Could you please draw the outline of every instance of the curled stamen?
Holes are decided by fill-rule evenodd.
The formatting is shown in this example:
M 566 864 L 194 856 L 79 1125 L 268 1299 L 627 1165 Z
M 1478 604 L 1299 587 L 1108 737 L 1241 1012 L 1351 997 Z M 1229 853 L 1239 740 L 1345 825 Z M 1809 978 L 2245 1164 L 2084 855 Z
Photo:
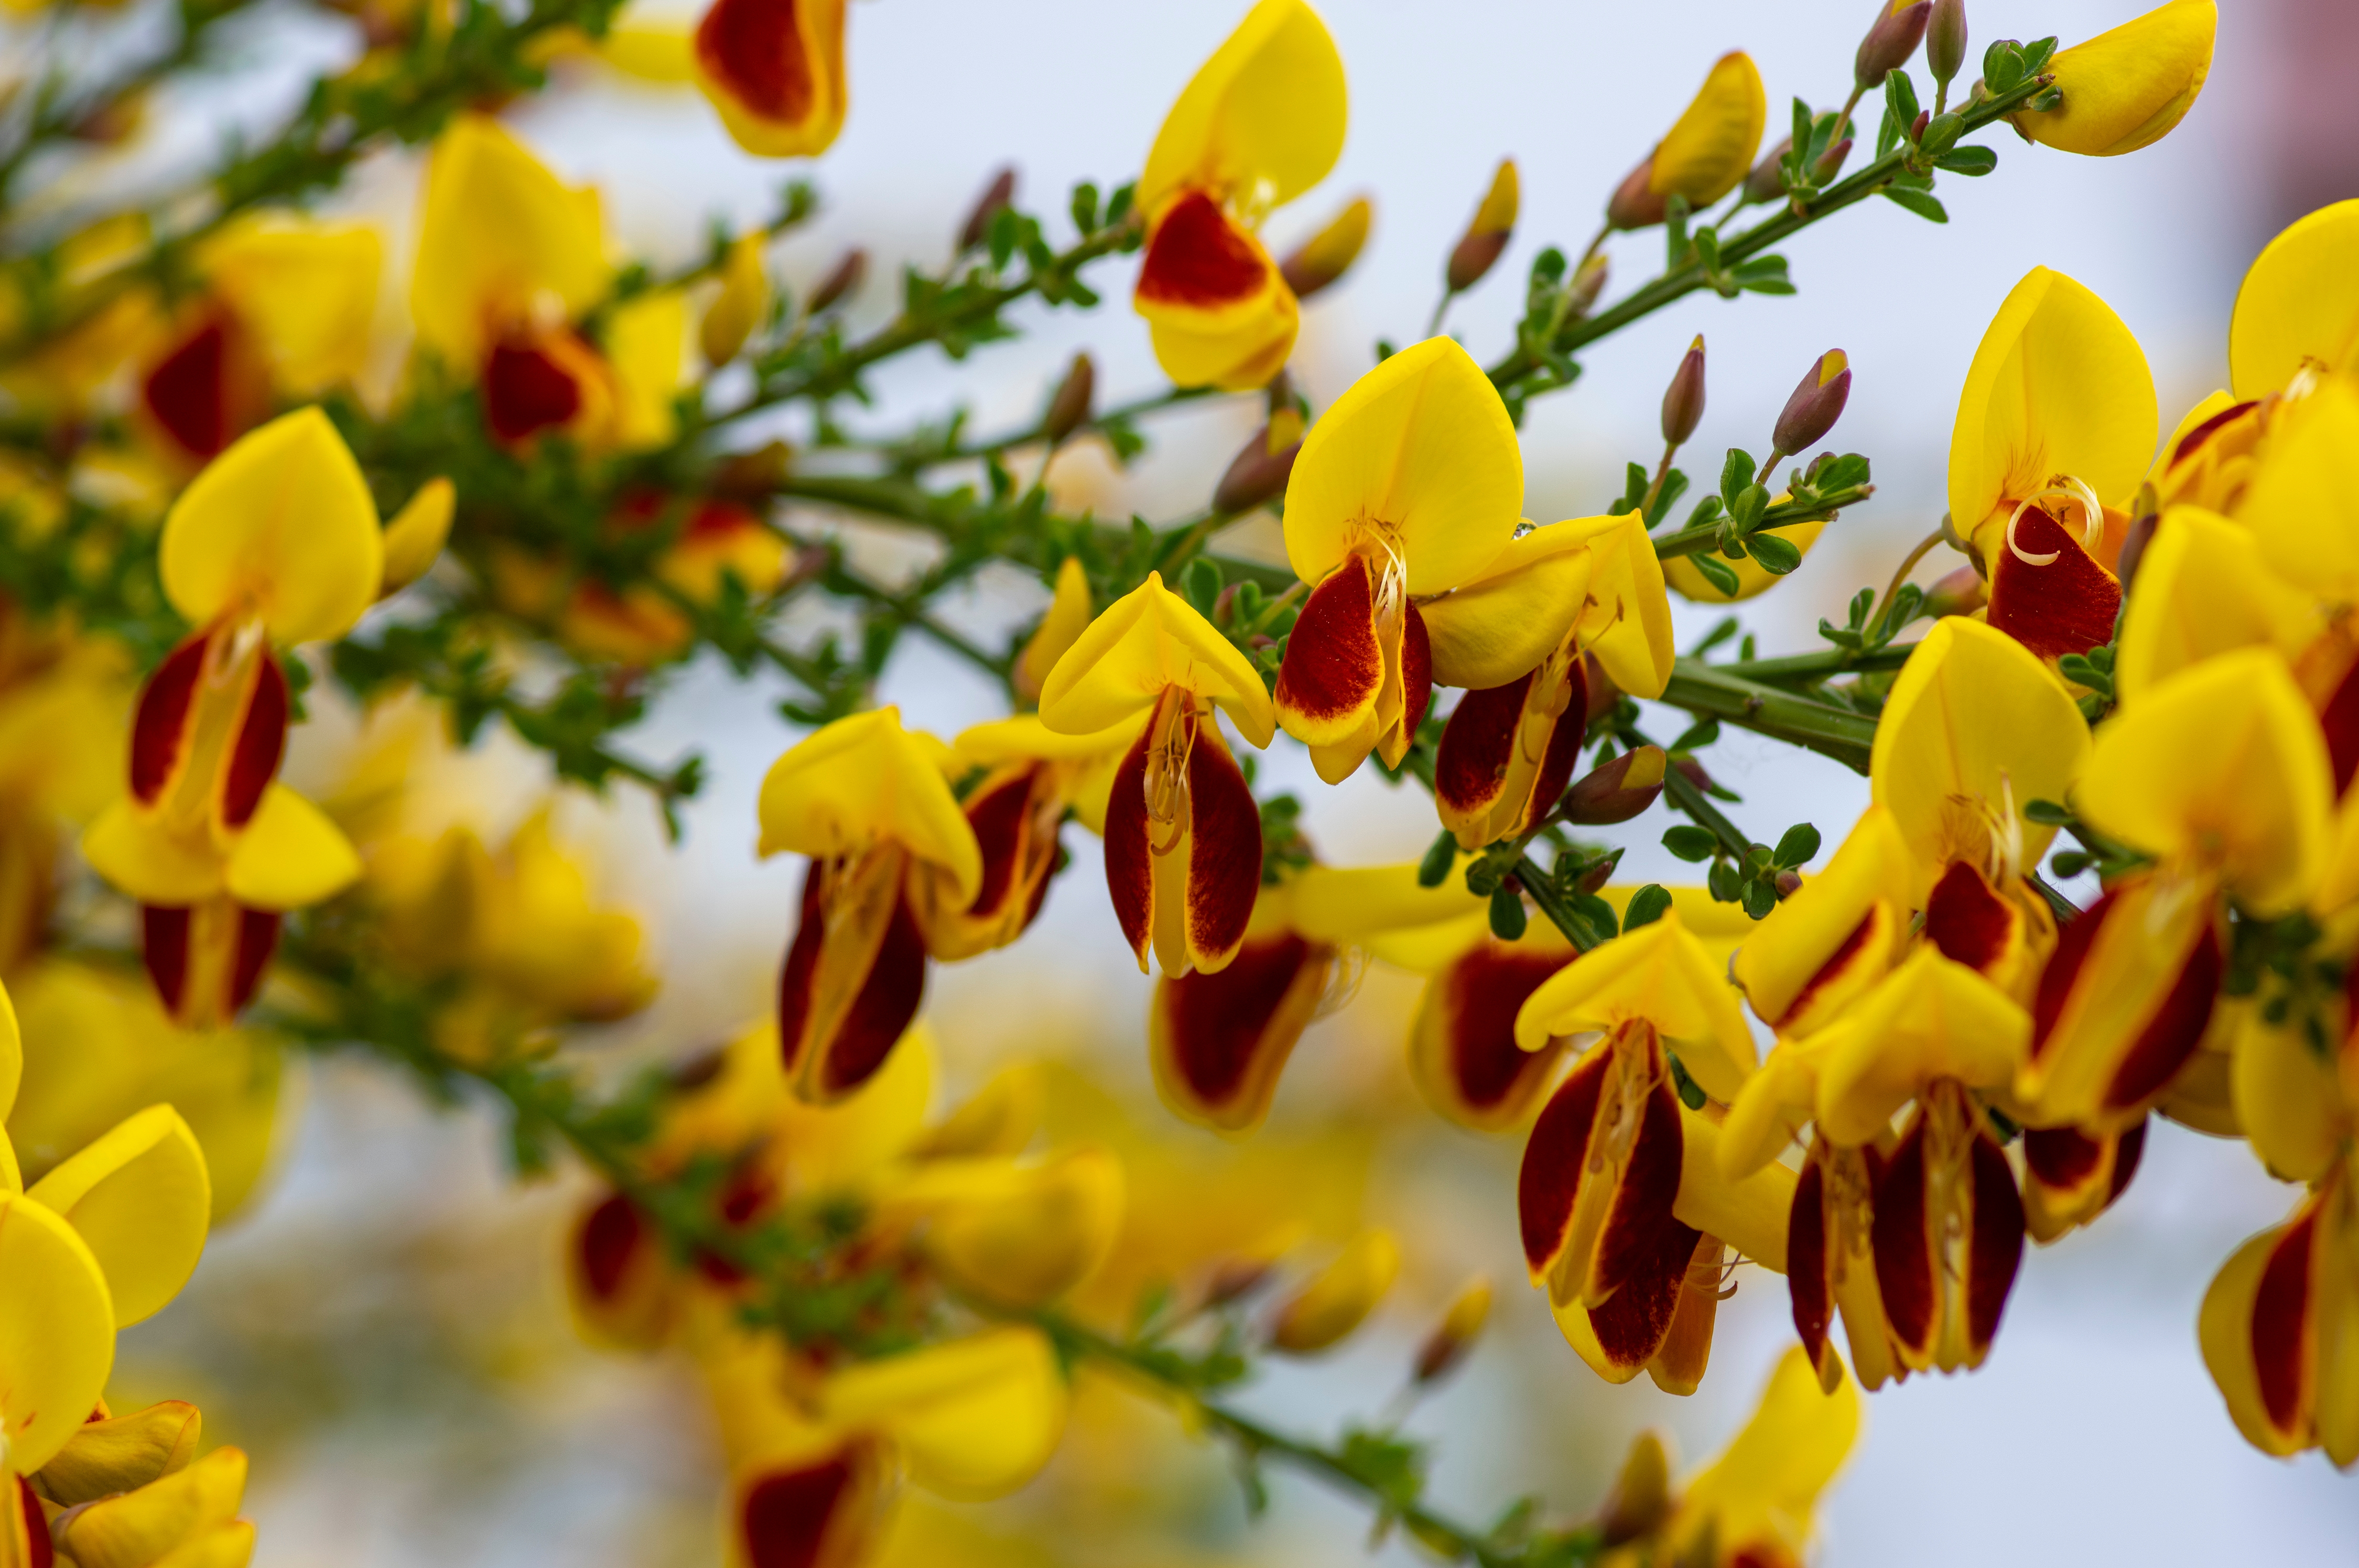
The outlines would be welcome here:
M 2018 542 L 2018 525 L 2024 513 L 2051 498 L 2060 497 L 2079 504 L 2082 514 L 2081 529 L 2082 547 L 2093 550 L 2104 535 L 2104 508 L 2089 485 L 2073 475 L 2056 475 L 2041 490 L 2016 504 L 2009 516 L 2006 533 L 2007 547 L 2023 564 L 2046 567 L 2060 558 L 2061 551 L 2037 554 L 2025 550 Z

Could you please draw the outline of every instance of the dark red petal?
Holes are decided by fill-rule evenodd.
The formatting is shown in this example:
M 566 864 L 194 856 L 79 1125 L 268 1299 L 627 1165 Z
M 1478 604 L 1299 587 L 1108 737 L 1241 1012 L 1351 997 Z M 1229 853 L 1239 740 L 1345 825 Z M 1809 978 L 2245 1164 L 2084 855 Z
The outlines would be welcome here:
M 648 1232 L 637 1208 L 620 1194 L 614 1194 L 594 1206 L 584 1217 L 575 1240 L 582 1280 L 593 1297 L 603 1301 L 614 1299 Z
M 190 457 L 206 460 L 223 451 L 232 438 L 229 326 L 218 313 L 209 316 L 149 371 L 142 385 L 142 400 L 159 427 Z
M 54 1548 L 49 1530 L 38 1498 L 27 1479 L 18 1476 L 14 1477 L 16 1492 L 16 1498 L 29 1549 L 26 1568 L 51 1568 L 54 1562 Z
M 1670 1330 L 1681 1291 L 1701 1237 L 1700 1232 L 1667 1216 L 1642 1237 L 1626 1267 L 1625 1276 L 1611 1298 L 1589 1312 L 1591 1326 L 1605 1357 L 1619 1367 L 1640 1367 L 1656 1357 Z
M 2180 438 L 2170 458 L 2169 466 L 2174 468 L 2192 456 L 2216 433 L 2256 407 L 2256 402 L 2247 401 L 2234 404 L 2199 424 Z
M 202 632 L 176 647 L 152 673 L 143 687 L 134 722 L 130 748 L 130 786 L 133 796 L 142 805 L 153 805 L 163 794 L 180 761 L 183 740 L 212 633 Z
M 2140 1163 L 2149 1119 L 2142 1119 L 2118 1136 L 2106 1203 L 2108 1207 L 2120 1197 L 2131 1183 Z
M 2310 1278 L 2317 1209 L 2313 1203 L 2283 1230 L 2266 1261 L 2252 1311 L 2250 1336 L 2261 1400 L 2272 1425 L 2281 1432 L 2298 1433 L 2311 1371 Z
M 1935 1332 L 1938 1300 L 1932 1234 L 1929 1230 L 1925 1165 L 1926 1116 L 1919 1110 L 1876 1181 L 1871 1234 L 1879 1290 L 1886 1318 L 1897 1340 L 1920 1357 L 1930 1353 Z
M 1573 770 L 1578 764 L 1586 733 L 1582 685 L 1576 665 L 1571 705 L 1553 725 L 1533 789 L 1533 816 L 1539 816 L 1553 809 L 1569 784 Z
M 1103 860 L 1110 898 L 1124 936 L 1144 968 L 1152 933 L 1153 898 L 1152 826 L 1147 814 L 1145 782 L 1152 734 L 1159 722 L 1159 715 L 1145 728 L 1116 769 L 1104 820 Z M 1167 692 L 1164 701 L 1186 700 Z
M 2107 1109 L 2126 1109 L 2161 1093 L 2199 1046 L 2206 1032 L 2224 973 L 2224 963 L 2216 926 L 2207 923 L 2172 987 L 2118 1066 L 2104 1100 Z
M 1432 687 L 1430 634 L 1415 602 L 1405 602 L 1404 612 L 1401 670 L 1404 702 L 1403 735 L 1413 742 L 1430 703 Z
M 1528 1266 L 1536 1273 L 1549 1267 L 1563 1246 L 1609 1062 L 1610 1053 L 1601 1049 L 1590 1052 L 1558 1087 L 1534 1123 L 1519 1168 L 1518 1206 L 1522 1240 Z
M 799 0 L 716 0 L 699 25 L 694 40 L 696 55 L 707 72 L 749 109 L 765 119 L 798 124 L 810 117 L 818 97 L 816 76 L 798 24 Z
M 1571 954 L 1529 951 L 1484 941 L 1451 965 L 1443 979 L 1445 1016 L 1450 1044 L 1449 1066 L 1459 1100 L 1479 1112 L 1504 1104 L 1531 1078 L 1546 1073 L 1555 1061 L 1555 1051 L 1524 1052 L 1515 1044 L 1514 1022 L 1523 1003 L 1539 985 L 1571 960 Z
M 1019 860 L 1027 843 L 1036 770 L 1011 777 L 967 800 L 965 813 L 982 854 L 983 875 L 975 896 L 967 908 L 970 914 L 985 915 L 996 913 L 1011 890 Z
M 282 917 L 279 912 L 241 908 L 231 969 L 231 981 L 227 1002 L 227 1011 L 233 1015 L 249 1003 L 258 988 L 278 941 Z
M 2030 1056 L 2035 1062 L 2042 1059 L 2081 971 L 2105 921 L 2116 911 L 2122 889 L 2118 886 L 2105 892 L 2060 930 L 2057 945 L 2043 968 L 2035 997 Z
M 1987 620 L 2044 660 L 2086 651 L 2112 641 L 2122 598 L 2119 582 L 2084 549 L 2076 532 L 2066 529 L 2039 507 L 2026 508 L 2016 528 L 2016 543 L 2027 553 L 2039 556 L 2057 551 L 2057 558 L 2043 567 L 2027 564 L 2002 543 L 1993 567 Z
M 1672 1212 L 1682 1173 L 1684 1142 L 1678 1099 L 1667 1067 L 1658 1057 L 1655 1079 L 1646 1099 L 1637 1133 L 1611 1211 L 1600 1233 L 1594 1277 L 1601 1289 L 1616 1292 L 1646 1268 L 1658 1247 L 1663 1230 L 1677 1224 Z M 1622 1051 L 1637 1049 L 1636 1042 L 1621 1044 Z M 1692 1251 L 1695 1233 L 1690 1233 L 1686 1249 Z
M 166 1011 L 177 1016 L 184 1000 L 190 963 L 190 946 L 192 911 L 186 907 L 147 906 L 142 907 L 144 964 Z
M 1798 1017 L 1819 991 L 1839 980 L 1856 963 L 1862 960 L 1872 942 L 1879 922 L 1886 918 L 1880 906 L 1870 908 L 1869 912 L 1821 966 L 1777 1020 L 1767 1021 L 1775 1027 L 1788 1019 Z
M 2049 1129 L 2029 1129 L 2024 1133 L 2024 1149 L 2027 1173 L 2043 1187 L 2070 1192 L 2094 1174 L 2104 1154 L 2104 1141 L 2071 1126 Z
M 2320 720 L 2329 752 L 2336 792 L 2341 795 L 2359 769 L 2359 661 L 2355 661 L 2321 710 Z
M 535 344 L 503 341 L 493 348 L 483 373 L 483 400 L 487 425 L 495 438 L 506 442 L 520 441 L 546 428 L 561 426 L 571 420 L 581 409 L 582 392 L 572 373 L 560 361 Z
M 1978 869 L 1962 860 L 1951 862 L 1930 893 L 1924 913 L 1924 934 L 1946 957 L 1984 972 L 2004 956 L 2019 917 L 2013 906 L 1991 887 Z
M 1166 212 L 1148 242 L 1136 290 L 1138 300 L 1213 309 L 1251 297 L 1264 287 L 1270 264 L 1249 236 L 1241 232 L 1205 191 L 1190 189 Z
M 1824 1175 L 1820 1159 L 1807 1160 L 1798 1178 L 1790 1206 L 1788 1242 L 1788 1274 L 1792 1317 L 1799 1338 L 1816 1367 L 1823 1369 L 1834 1308 L 1831 1291 L 1824 1207 Z
M 1486 810 L 1495 803 L 1512 760 L 1526 696 L 1534 676 L 1528 674 L 1502 687 L 1465 692 L 1448 719 L 1437 749 L 1435 793 L 1452 811 L 1467 814 Z
M 785 1069 L 791 1079 L 809 1044 L 804 1039 L 823 940 L 825 922 L 820 900 L 821 863 L 815 860 L 807 866 L 797 926 L 782 967 L 778 1001 L 778 1032 Z
M 224 766 L 222 805 L 223 822 L 231 828 L 243 827 L 253 816 L 280 765 L 287 738 L 289 711 L 288 691 L 285 676 L 275 656 L 266 648 L 260 653 L 255 687 Z
M 1233 756 L 1211 735 L 1200 734 L 1188 761 L 1190 821 L 1187 934 L 1192 951 L 1210 959 L 1234 951 L 1244 936 L 1260 889 L 1263 849 L 1258 807 Z M 1214 721 L 1208 716 L 1198 721 L 1208 727 Z
M 1994 1338 L 2021 1260 L 2026 1227 L 2025 1213 L 2011 1169 L 2000 1146 L 1986 1133 L 1977 1131 L 1972 1146 L 1973 1217 L 1968 1254 L 1965 1301 L 1969 1341 L 1978 1355 Z
M 823 1052 L 818 1079 L 821 1096 L 830 1100 L 847 1095 L 864 1084 L 882 1065 L 919 1010 L 925 982 L 927 957 L 922 934 L 903 894 L 897 896 L 893 914 L 871 968 L 833 1038 L 819 1045 Z
M 1291 989 L 1315 955 L 1311 943 L 1290 932 L 1272 941 L 1246 943 L 1227 966 L 1211 974 L 1201 971 L 1159 979 L 1156 1001 L 1171 1069 L 1197 1104 L 1215 1112 L 1231 1105 L 1253 1080 L 1256 1058 L 1265 1051 L 1290 1052 L 1299 1033 L 1299 1022 L 1278 1038 L 1270 1032 Z
M 739 1524 L 749 1568 L 820 1568 L 836 1511 L 853 1488 L 853 1467 L 841 1454 L 803 1467 L 763 1475 L 748 1487 L 739 1509 Z
M 1290 634 L 1274 693 L 1277 706 L 1317 720 L 1332 720 L 1349 715 L 1375 699 L 1383 682 L 1383 658 L 1374 622 L 1374 587 L 1365 557 L 1352 556 L 1311 590 Z

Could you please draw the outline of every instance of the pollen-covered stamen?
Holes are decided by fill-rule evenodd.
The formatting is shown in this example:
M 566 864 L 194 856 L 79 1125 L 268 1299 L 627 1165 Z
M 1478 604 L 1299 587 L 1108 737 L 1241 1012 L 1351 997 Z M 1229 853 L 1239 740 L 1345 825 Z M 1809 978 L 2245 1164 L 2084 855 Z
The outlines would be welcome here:
M 2017 502 L 2010 514 L 2006 531 L 2007 547 L 2017 559 L 2030 566 L 2049 566 L 2060 557 L 2061 551 L 2034 553 L 2022 548 L 2017 530 L 2025 513 L 2035 508 L 2046 510 L 2042 503 L 2050 498 L 2060 498 L 2078 504 L 2082 513 L 2081 529 L 2082 547 L 2093 551 L 2104 533 L 2104 508 L 2091 487 L 2074 475 L 2061 474 L 2051 477 L 2047 485 L 2032 495 Z
M 206 634 L 201 664 L 179 723 L 179 764 L 171 768 L 152 804 L 169 831 L 190 836 L 202 831 L 217 807 L 224 807 L 230 827 L 243 826 L 276 770 L 287 722 L 283 697 L 266 712 L 255 712 L 258 688 L 278 672 L 263 668 L 270 657 L 260 617 L 246 613 L 219 625 Z
M 1612 1064 L 1597 1136 L 1591 1141 L 1586 1167 L 1593 1176 L 1626 1167 L 1640 1130 L 1649 1096 L 1659 1080 L 1651 1024 L 1635 1022 L 1619 1026 L 1609 1034 L 1603 1048 L 1611 1054 Z
M 1168 855 L 1177 845 L 1188 827 L 1189 797 L 1188 771 L 1198 731 L 1198 719 L 1188 693 L 1170 687 L 1158 704 L 1150 730 L 1144 783 L 1146 807 L 1149 822 L 1156 830 L 1149 846 L 1156 856 Z

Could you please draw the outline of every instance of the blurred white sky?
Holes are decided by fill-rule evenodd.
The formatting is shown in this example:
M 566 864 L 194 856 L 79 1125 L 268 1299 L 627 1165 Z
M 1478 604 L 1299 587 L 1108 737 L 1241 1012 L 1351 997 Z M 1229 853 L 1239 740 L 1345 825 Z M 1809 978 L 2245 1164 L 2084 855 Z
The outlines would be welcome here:
M 2175 135 L 2130 158 L 2085 161 L 1998 136 L 1995 177 L 1942 181 L 1947 228 L 1875 201 L 1788 245 L 1798 298 L 1690 299 L 1589 352 L 1581 384 L 1536 406 L 1526 429 L 1529 514 L 1545 520 L 1601 510 L 1627 460 L 1652 460 L 1660 387 L 1690 334 L 1709 336 L 1711 406 L 1693 450 L 1709 471 L 1726 445 L 1758 446 L 1790 386 L 1821 349 L 1845 348 L 1856 373 L 1850 411 L 1831 443 L 1875 458 L 1880 496 L 1833 529 L 1799 576 L 1745 617 L 1769 653 L 1813 647 L 1810 629 L 1937 522 L 1954 397 L 1978 337 L 2007 288 L 2036 264 L 2068 271 L 2110 301 L 2147 348 L 2168 423 L 2223 377 L 2226 311 L 2242 268 L 2264 240 L 2249 165 L 2270 87 L 2246 6 L 2229 5 L 2208 92 Z M 2290 1205 L 2242 1149 L 2163 1130 L 2130 1196 L 2099 1231 L 2029 1255 L 1991 1367 L 1971 1378 L 1925 1379 L 1875 1399 L 1864 1449 L 1828 1511 L 1824 1561 L 1837 1564 L 2349 1563 L 2359 1527 L 2359 1489 L 2312 1457 L 2288 1466 L 2258 1456 L 2235 1436 L 2195 1354 L 2194 1304 L 2233 1243 Z M 1723 49 L 1749 49 L 1769 84 L 1773 139 L 1795 93 L 1827 106 L 1842 95 L 1867 0 L 1688 0 L 1658 6 L 1579 0 L 1459 0 L 1446 7 L 1329 0 L 1353 88 L 1352 131 L 1337 174 L 1267 225 L 1282 250 L 1363 190 L 1376 200 L 1375 240 L 1348 280 L 1309 308 L 1297 368 L 1321 406 L 1367 364 L 1372 340 L 1421 331 L 1446 254 L 1500 155 L 1519 160 L 1525 212 L 1506 258 L 1450 322 L 1482 359 L 1502 347 L 1536 249 L 1585 243 L 1608 189 L 1663 130 Z M 866 317 L 886 316 L 898 263 L 938 264 L 968 202 L 1001 161 L 1020 167 L 1025 201 L 1062 232 L 1065 189 L 1082 177 L 1110 187 L 1134 172 L 1171 96 L 1243 12 L 1242 0 L 1177 0 L 1153 6 L 1075 0 L 876 0 L 852 8 L 852 119 L 839 145 L 810 168 L 759 164 L 734 151 L 701 100 L 593 82 L 516 114 L 519 129 L 565 172 L 603 183 L 618 233 L 635 248 L 678 258 L 697 247 L 710 213 L 754 219 L 789 173 L 821 185 L 825 215 L 781 248 L 781 269 L 808 283 L 853 242 L 874 253 Z M 789 735 L 768 698 L 715 676 L 696 679 L 642 738 L 651 757 L 701 746 L 714 769 L 683 853 L 662 860 L 639 803 L 623 796 L 605 836 L 661 870 L 634 886 L 662 935 L 670 993 L 643 1035 L 696 1036 L 763 1007 L 799 872 L 750 861 L 755 786 Z M 1105 918 L 1093 843 L 1084 843 L 1025 947 L 935 976 L 933 1001 L 955 1068 L 1066 1018 L 1095 1018 L 1137 1058 L 1143 989 Z M 1121 262 L 1092 276 L 1110 304 L 1092 318 L 1027 316 L 1037 333 L 952 369 L 925 354 L 880 374 L 878 424 L 969 401 L 988 427 L 1029 416 L 1075 347 L 1093 351 L 1109 400 L 1158 384 Z M 1547 1395 L 1628 1429 L 1667 1420 L 1699 1455 L 1727 1433 L 1790 1333 L 1780 1284 L 1754 1279 L 1731 1306 L 1706 1391 L 1687 1404 L 1600 1384 L 1564 1349 Z M 1834 843 L 1865 801 L 1865 784 L 1837 767 L 1735 739 L 1713 756 L 1714 770 L 1748 796 L 1736 816 L 1760 838 L 1808 817 Z M 1315 839 L 1339 863 L 1414 858 L 1432 837 L 1430 808 L 1364 775 L 1331 795 L 1283 748 L 1265 765 L 1310 799 Z M 1499 1412 L 1530 1392 L 1478 1376 L 1434 1412 L 1451 1433 L 1440 1485 L 1469 1509 L 1498 1501 L 1498 1473 L 1545 1480 L 1550 1466 Z M 1127 503 L 1163 517 L 1196 505 L 1254 419 L 1234 407 L 1168 421 Z M 2132 15 L 2132 0 L 1969 0 L 1973 59 L 1995 37 L 2083 38 Z M 980 680 L 914 644 L 890 682 L 911 720 L 948 731 L 992 713 Z M 1510 1201 L 1495 1180 L 1463 1221 L 1473 1249 L 1515 1278 Z M 1621 831 L 1638 877 L 1671 879 L 1658 813 Z M 979 627 L 1004 627 L 1038 600 L 1022 585 L 960 607 Z M 1658 234 L 1614 242 L 1617 293 L 1659 265 Z M 1319 1092 L 1325 1025 L 1307 1040 L 1279 1101 Z M 414 173 L 393 166 L 371 173 L 372 201 L 406 203 Z M 1511 1301 L 1509 1331 L 1551 1333 L 1530 1302 Z M 1683 636 L 1717 617 L 1683 611 Z

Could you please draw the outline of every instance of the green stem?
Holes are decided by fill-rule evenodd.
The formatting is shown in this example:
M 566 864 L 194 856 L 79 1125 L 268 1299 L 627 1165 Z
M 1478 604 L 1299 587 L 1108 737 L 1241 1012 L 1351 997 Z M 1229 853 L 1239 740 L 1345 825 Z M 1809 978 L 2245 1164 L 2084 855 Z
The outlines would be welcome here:
M 1725 668 L 1684 656 L 1675 660 L 1674 670 L 1660 702 L 1718 719 L 1826 755 L 1864 774 L 1867 772 L 1877 723 L 1873 718 L 1728 674 Z
M 1814 684 L 1848 673 L 1897 670 L 1902 666 L 1918 644 L 1913 642 L 1857 652 L 1837 649 L 1804 654 L 1724 663 L 1712 665 L 1712 669 L 1736 678 L 1767 685 L 1788 683 Z
M 1864 502 L 1875 493 L 1873 484 L 1862 484 L 1814 496 L 1809 501 L 1788 501 L 1767 507 L 1755 531 L 1764 531 L 1808 522 L 1831 520 L 1843 508 Z M 1667 560 L 1719 547 L 1722 524 L 1716 522 L 1662 535 L 1654 541 L 1658 558 Z

